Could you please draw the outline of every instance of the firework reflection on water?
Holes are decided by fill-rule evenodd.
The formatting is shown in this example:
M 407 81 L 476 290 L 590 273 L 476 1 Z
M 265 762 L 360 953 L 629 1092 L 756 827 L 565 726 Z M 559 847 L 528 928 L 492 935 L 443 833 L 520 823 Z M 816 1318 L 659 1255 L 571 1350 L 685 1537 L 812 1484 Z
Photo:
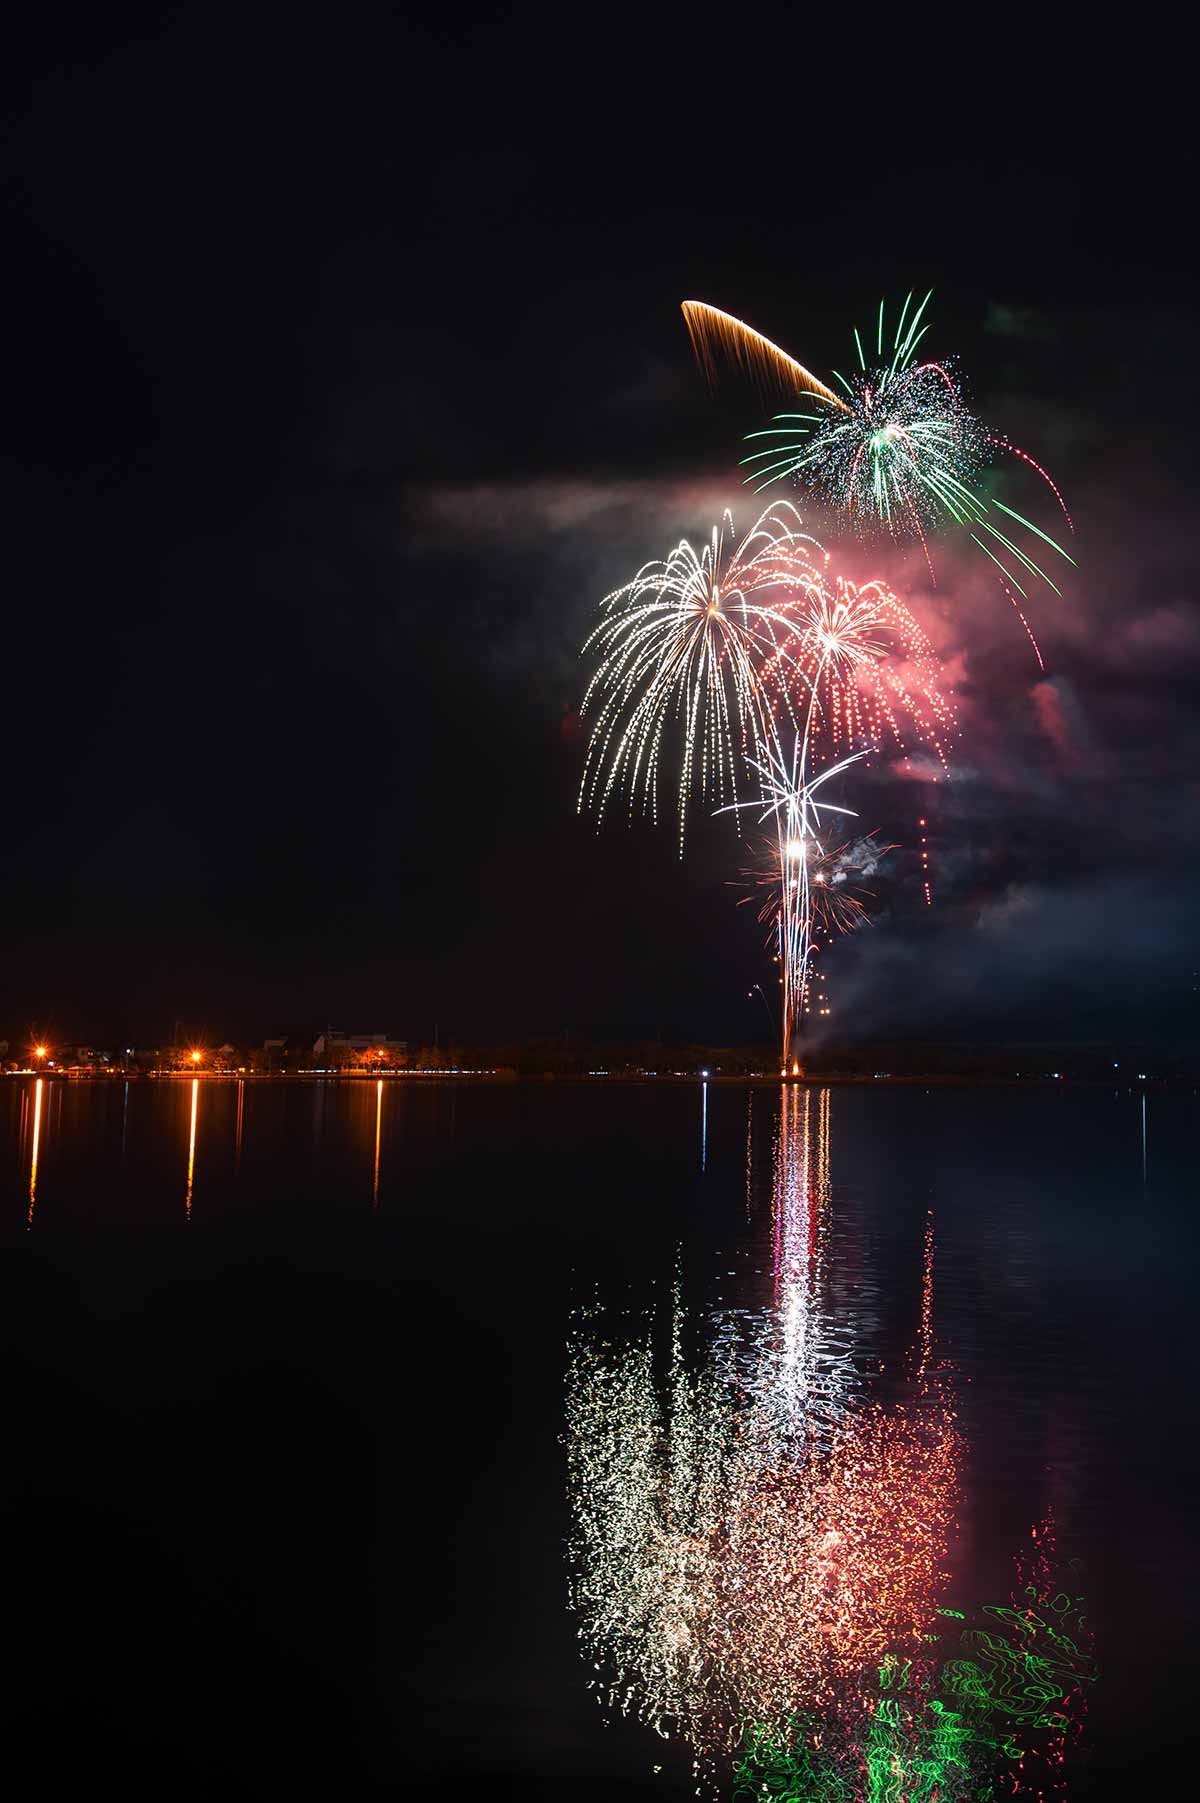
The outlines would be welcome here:
M 601 1311 L 582 1311 L 571 1341 L 567 1387 L 572 1599 L 594 1690 L 605 1705 L 639 1717 L 664 1737 L 682 1736 L 702 1763 L 734 1750 L 751 1722 L 781 1734 L 797 1711 L 822 1707 L 851 1675 L 889 1655 L 912 1656 L 930 1626 L 945 1573 L 954 1519 L 961 1446 L 949 1393 L 924 1343 L 899 1396 L 877 1396 L 848 1336 L 834 1327 L 828 1302 L 827 1249 L 830 1209 L 829 1094 L 782 1087 L 774 1131 L 770 1233 L 771 1296 L 760 1308 L 709 1312 L 701 1357 L 688 1360 L 693 1327 L 676 1284 L 666 1359 L 656 1359 L 653 1321 L 639 1335 L 606 1335 Z

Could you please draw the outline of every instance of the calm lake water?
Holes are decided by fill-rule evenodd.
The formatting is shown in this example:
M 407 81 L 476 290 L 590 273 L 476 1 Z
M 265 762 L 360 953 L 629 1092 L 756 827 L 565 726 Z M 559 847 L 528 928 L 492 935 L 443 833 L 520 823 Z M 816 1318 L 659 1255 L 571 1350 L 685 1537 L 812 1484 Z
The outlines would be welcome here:
M 836 1484 L 840 1542 L 888 1568 L 877 1600 L 853 1571 L 854 1605 L 787 1589 L 796 1633 L 771 1642 L 774 1663 L 837 1658 L 842 1702 L 857 1635 L 872 1670 L 899 1585 L 943 1609 L 933 1663 L 963 1651 L 952 1638 L 1010 1600 L 1037 1526 L 1058 1586 L 1071 1589 L 1073 1655 L 1057 1657 L 1071 1727 L 1048 1796 L 1189 1795 L 1197 1586 L 1195 1404 L 1196 1100 L 1119 1091 L 432 1083 L 72 1084 L 15 1079 L 0 1086 L 7 1631 L 16 1666 L 6 1690 L 6 1756 L 34 1762 L 43 1792 L 114 1775 L 132 1795 L 279 1797 L 299 1786 L 341 1796 L 684 1797 L 696 1791 L 687 1747 L 653 1732 L 653 1693 L 721 1700 L 719 1661 L 689 1654 L 711 1628 L 702 1599 L 736 1581 L 740 1685 L 765 1634 L 761 1520 L 799 1495 L 771 1473 L 802 1441 Z M 750 1443 L 760 1464 L 704 1504 L 719 1526 L 697 1527 L 694 1464 L 726 1458 L 712 1434 Z M 943 1776 L 941 1796 L 1011 1795 L 1018 1735 L 1010 1710 L 1000 1753 L 974 1752 L 971 1780 Z M 708 1372 L 708 1440 L 678 1418 Z M 619 1665 L 633 1697 L 625 1715 L 596 1701 Z M 843 1797 L 773 1773 L 768 1795 Z M 760 1564 L 736 1566 L 730 1509 Z M 878 1797 L 933 1797 L 899 1778 Z M 926 1730 L 905 1700 L 913 1747 Z M 938 1550 L 943 1490 L 953 1519 Z M 826 1517 L 812 1556 L 829 1561 Z M 670 1376 L 672 1312 L 681 1362 Z

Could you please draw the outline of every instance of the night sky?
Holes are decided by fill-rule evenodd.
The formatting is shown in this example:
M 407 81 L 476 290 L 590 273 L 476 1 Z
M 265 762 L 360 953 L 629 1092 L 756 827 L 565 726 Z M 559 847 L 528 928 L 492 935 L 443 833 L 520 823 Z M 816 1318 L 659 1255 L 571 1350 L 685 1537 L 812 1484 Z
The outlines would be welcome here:
M 6 817 L 2 851 L 0 1033 L 51 1022 L 63 1033 L 254 1035 L 300 1020 L 426 1037 L 669 1025 L 719 1043 L 761 1031 L 745 992 L 768 968 L 751 908 L 738 908 L 732 835 L 703 826 L 681 867 L 669 831 L 579 822 L 581 641 L 600 597 L 728 504 L 754 517 L 735 462 L 758 403 L 732 383 L 711 397 L 693 362 L 677 307 L 692 295 L 748 318 L 820 372 L 841 365 L 880 295 L 934 287 L 932 347 L 959 356 L 973 406 L 1050 466 L 1072 506 L 1080 573 L 1032 608 L 1046 673 L 982 561 L 939 547 L 937 591 L 913 559 L 858 546 L 806 508 L 845 566 L 903 585 L 956 675 L 962 727 L 949 788 L 872 779 L 858 805 L 901 845 L 869 930 L 827 961 L 837 1035 L 1191 1046 L 1197 1034 L 1200 631 L 1192 519 L 1196 397 L 1191 103 L 1142 52 L 981 38 L 977 52 L 871 39 L 827 46 L 756 20 L 757 49 L 596 14 L 551 33 L 507 19 L 413 31 L 383 15 L 253 18 L 206 8 L 47 20 L 10 50 L 5 85 L 4 590 Z M 923 811 L 932 819 L 935 907 L 923 908 L 911 850 Z

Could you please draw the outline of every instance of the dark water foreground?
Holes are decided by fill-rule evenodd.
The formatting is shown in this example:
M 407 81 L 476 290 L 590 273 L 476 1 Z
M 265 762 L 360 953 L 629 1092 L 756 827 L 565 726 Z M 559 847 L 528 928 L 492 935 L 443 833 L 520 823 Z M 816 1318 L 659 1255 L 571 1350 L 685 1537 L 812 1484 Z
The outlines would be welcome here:
M 631 1343 L 656 1305 L 660 1330 L 676 1283 L 686 1312 L 688 1358 L 702 1364 L 717 1322 L 770 1320 L 795 1269 L 798 1224 L 779 1213 L 779 1136 L 806 1096 L 805 1154 L 821 1211 L 804 1216 L 805 1335 L 817 1335 L 844 1383 L 899 1366 L 921 1339 L 924 1302 L 957 1411 L 959 1500 L 945 1602 L 1004 1600 L 1016 1551 L 1048 1513 L 1085 1592 L 1097 1675 L 1059 1795 L 1191 1795 L 1196 1608 L 1196 1102 L 1094 1092 L 788 1090 L 702 1088 L 327 1084 L 80 1086 L 27 1081 L 0 1086 L 0 1320 L 3 1324 L 6 1764 L 50 1795 L 111 1779 L 129 1796 L 454 1795 L 591 1798 L 692 1795 L 689 1761 L 641 1722 L 597 1708 L 567 1597 L 564 1376 L 573 1305 L 601 1302 Z

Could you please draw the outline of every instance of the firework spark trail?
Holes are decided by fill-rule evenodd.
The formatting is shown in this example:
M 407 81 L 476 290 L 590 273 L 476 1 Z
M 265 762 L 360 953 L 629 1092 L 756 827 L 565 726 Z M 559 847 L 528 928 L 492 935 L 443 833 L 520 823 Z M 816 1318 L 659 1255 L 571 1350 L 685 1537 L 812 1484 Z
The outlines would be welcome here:
M 836 409 L 845 406 L 836 393 L 766 337 L 736 318 L 704 302 L 683 301 L 681 308 L 695 353 L 711 384 L 715 385 L 719 360 L 726 360 L 760 382 L 816 395 Z
M 1029 454 L 1002 435 L 989 435 L 989 442 L 1015 456 L 1024 462 L 1036 472 L 1050 488 L 1071 531 L 1074 532 L 1074 524 L 1064 498 L 1056 483 L 1042 465 Z
M 1070 516 L 1058 487 L 1038 461 L 1003 435 L 989 432 L 965 406 L 957 378 L 946 362 L 916 361 L 917 349 L 930 325 L 921 323 L 931 292 L 910 315 L 911 293 L 905 299 L 891 344 L 885 346 L 884 303 L 880 303 L 872 362 L 855 327 L 858 371 L 849 378 L 835 370 L 844 399 L 751 328 L 702 302 L 683 302 L 684 319 L 698 359 L 711 383 L 720 361 L 810 394 L 817 410 L 777 414 L 771 425 L 747 436 L 764 444 L 743 460 L 759 490 L 789 476 L 817 488 L 861 530 L 878 526 L 893 536 L 919 539 L 929 559 L 926 531 L 947 521 L 963 528 L 1023 597 L 1027 594 L 1016 570 L 1062 594 L 1049 574 L 1011 534 L 1010 521 L 1074 566 L 1069 553 L 1031 520 L 980 488 L 979 479 L 995 451 L 1008 452 L 1033 470 L 1050 488 L 1070 527 Z
M 874 875 L 886 855 L 899 848 L 868 835 L 825 849 L 815 840 L 807 863 L 809 934 L 815 955 L 819 941 L 828 940 L 853 932 L 870 921 L 866 906 L 875 893 L 866 887 L 864 879 Z M 785 903 L 784 876 L 777 839 L 763 839 L 757 850 L 757 862 L 740 873 L 742 882 L 751 890 L 740 902 L 759 900 L 758 919 L 769 928 L 767 944 L 772 953 L 779 944 Z
M 665 1737 L 681 1733 L 703 1762 L 733 1749 L 751 1722 L 783 1735 L 796 1712 L 827 1704 L 849 1677 L 890 1652 L 917 1652 L 932 1620 L 955 1514 L 960 1441 L 948 1395 L 934 1376 L 893 1408 L 858 1394 L 853 1365 L 831 1340 L 820 1310 L 821 1219 L 828 1209 L 828 1101 L 815 1107 L 784 1090 L 773 1180 L 776 1304 L 756 1320 L 717 1316 L 712 1348 L 697 1376 L 687 1371 L 678 1291 L 665 1380 L 657 1378 L 651 1336 L 615 1344 L 585 1315 L 572 1338 L 567 1385 L 573 1603 L 598 1699 L 645 1721 Z

